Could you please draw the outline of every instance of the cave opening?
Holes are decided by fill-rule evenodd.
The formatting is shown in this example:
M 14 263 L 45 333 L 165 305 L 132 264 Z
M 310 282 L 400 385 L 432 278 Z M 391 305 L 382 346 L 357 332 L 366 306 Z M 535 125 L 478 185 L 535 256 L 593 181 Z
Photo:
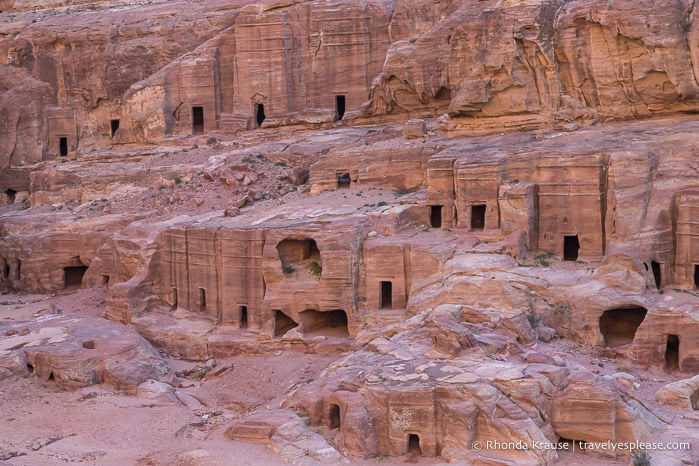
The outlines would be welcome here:
M 60 137 L 59 140 L 59 150 L 60 156 L 64 157 L 68 155 L 68 141 L 67 137 Z
M 255 104 L 254 107 L 254 113 L 255 117 L 256 127 L 260 127 L 264 121 L 266 117 L 264 109 L 264 104 L 259 103 L 261 104 Z
M 669 334 L 667 336 L 665 354 L 665 368 L 668 370 L 674 370 L 679 369 L 679 348 L 680 346 L 679 335 Z
M 13 189 L 9 188 L 6 191 L 6 195 L 8 199 L 8 203 L 10 204 L 14 204 L 16 197 L 17 191 Z
M 564 255 L 564 261 L 577 261 L 580 247 L 578 235 L 571 235 L 569 236 L 564 236 Z
M 346 100 L 344 95 L 336 95 L 335 98 L 336 121 L 341 120 L 342 120 L 345 113 L 345 110 Z
M 82 343 L 82 347 L 85 349 L 95 349 L 95 344 L 94 340 L 84 340 Z
M 3 270 L 3 277 L 4 279 L 8 279 L 9 278 L 10 270 L 10 265 L 6 261 Z
M 659 263 L 654 261 L 651 262 L 651 267 L 654 279 L 656 286 L 657 289 L 661 289 L 662 282 L 661 267 Z
M 416 434 L 408 434 L 408 454 L 415 456 L 421 456 L 422 454 L 419 436 Z
M 34 373 L 34 365 L 30 364 L 32 363 L 27 363 L 27 369 L 30 375 Z
M 600 330 L 604 338 L 605 346 L 610 347 L 617 347 L 632 343 L 638 328 L 644 320 L 647 313 L 647 309 L 640 307 L 629 307 L 606 310 L 599 319 Z
M 248 325 L 248 313 L 247 306 L 240 306 L 240 321 L 239 330 L 243 330 L 247 329 Z
M 299 314 L 303 328 L 304 335 L 313 336 L 321 336 L 345 338 L 349 337 L 347 313 L 343 310 L 335 310 L 324 312 L 309 309 L 304 311 Z
M 349 188 L 351 184 L 351 180 L 350 173 L 346 172 L 341 172 L 336 174 L 337 185 L 337 189 L 345 189 Z
M 170 303 L 173 309 L 176 309 L 178 306 L 178 292 L 177 288 L 173 287 L 171 291 Z
M 101 275 L 100 280 L 101 278 L 101 285 L 106 287 L 107 285 L 108 287 L 110 279 L 109 275 Z
M 380 284 L 379 297 L 380 305 L 380 309 L 392 309 L 392 281 L 381 281 Z
M 298 327 L 298 324 L 280 310 L 275 310 L 275 320 L 274 337 L 280 338 L 291 329 Z
M 433 228 L 440 228 L 442 225 L 442 210 L 443 206 L 439 205 L 430 206 L 430 223 Z
M 80 288 L 82 285 L 83 278 L 88 268 L 87 266 L 73 266 L 69 267 L 64 267 L 64 289 L 73 289 Z
M 118 130 L 120 126 L 120 120 L 118 119 L 112 119 L 110 123 L 111 129 L 111 137 L 113 138 Z
M 473 205 L 471 208 L 471 230 L 483 230 L 485 225 L 486 205 Z
M 204 111 L 203 107 L 199 106 L 193 106 L 192 109 L 192 128 L 193 134 L 202 134 L 204 131 Z
M 329 412 L 329 427 L 332 431 L 332 429 L 339 429 L 341 426 L 341 414 L 339 405 L 335 404 L 331 404 Z
M 282 241 L 277 245 L 277 249 L 282 265 L 282 271 L 287 274 L 291 274 L 298 268 L 310 267 L 313 268 L 313 263 L 317 263 L 317 268 L 322 268 L 320 251 L 315 240 L 308 238 L 304 239 L 286 239 Z
M 694 267 L 694 283 L 695 289 L 699 289 L 699 264 L 695 264 Z

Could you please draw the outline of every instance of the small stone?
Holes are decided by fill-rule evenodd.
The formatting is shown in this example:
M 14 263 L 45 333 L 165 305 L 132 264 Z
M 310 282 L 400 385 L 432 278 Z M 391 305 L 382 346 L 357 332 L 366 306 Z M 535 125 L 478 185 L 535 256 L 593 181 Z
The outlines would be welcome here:
M 556 364 L 554 358 L 544 353 L 534 352 L 536 353 L 529 353 L 527 356 L 527 362 L 530 363 L 547 364 L 552 365 Z
M 367 236 L 369 237 L 373 237 L 377 236 L 377 232 L 376 231 L 373 231 L 369 232 Z
M 548 342 L 552 340 L 556 335 L 556 331 L 550 327 L 542 326 L 537 326 L 536 329 L 537 335 L 539 340 L 544 342 Z
M 426 125 L 424 120 L 420 119 L 413 119 L 406 122 L 403 129 L 404 135 L 406 139 L 412 139 L 423 138 L 426 133 Z
M 283 178 L 289 181 L 293 185 L 302 185 L 306 183 L 309 177 L 309 170 L 305 168 L 301 167 L 295 167 L 291 172 Z

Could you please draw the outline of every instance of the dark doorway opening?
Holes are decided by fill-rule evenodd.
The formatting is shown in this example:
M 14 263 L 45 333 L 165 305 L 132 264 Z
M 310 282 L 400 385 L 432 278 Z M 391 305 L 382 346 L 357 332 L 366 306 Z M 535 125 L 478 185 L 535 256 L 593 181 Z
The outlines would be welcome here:
M 578 235 L 573 236 L 564 236 L 564 261 L 575 261 L 578 259 L 578 255 L 580 247 Z
M 206 300 L 206 290 L 203 288 L 199 288 L 199 306 L 200 312 L 206 312 L 207 303 Z
M 430 207 L 430 223 L 433 228 L 441 228 L 442 222 L 442 205 L 435 205 Z
M 274 337 L 281 337 L 290 330 L 299 326 L 289 317 L 279 310 L 275 311 L 275 322 Z
M 52 372 L 51 371 L 47 380 L 48 381 L 55 381 L 54 373 Z
M 192 126 L 193 134 L 200 134 L 204 132 L 204 112 L 203 107 L 199 106 L 194 106 L 196 107 L 192 107 Z
M 81 287 L 83 278 L 88 268 L 87 266 L 76 266 L 72 267 L 64 267 L 64 289 L 72 289 Z
M 109 275 L 101 275 L 101 285 L 104 286 L 108 286 L 110 278 Z
M 114 119 L 112 120 L 111 121 L 111 137 L 114 137 L 120 126 L 120 120 L 118 119 Z
M 339 405 L 331 404 L 329 412 L 329 425 L 330 429 L 337 429 L 341 427 L 341 414 Z
M 60 156 L 64 156 L 64 157 L 68 155 L 68 141 L 67 137 L 60 137 L 59 140 L 59 150 Z
M 388 281 L 380 281 L 380 295 L 379 297 L 380 301 L 380 309 L 392 309 L 392 282 Z
M 171 305 L 174 310 L 178 307 L 178 289 L 173 287 L 171 290 Z
M 616 347 L 632 343 L 638 328 L 644 320 L 647 313 L 647 309 L 640 307 L 631 307 L 629 308 L 613 309 L 605 311 L 600 318 L 599 325 L 607 347 Z
M 660 264 L 654 261 L 651 262 L 651 267 L 654 278 L 655 283 L 657 289 L 661 289 L 662 281 L 661 268 Z
M 313 336 L 322 336 L 346 338 L 349 336 L 347 315 L 344 310 L 336 310 L 324 312 L 320 312 L 315 310 L 306 310 L 299 314 L 303 327 L 303 331 L 304 335 Z
M 254 107 L 254 111 L 256 126 L 260 127 L 264 121 L 266 117 L 263 104 L 255 104 Z
M 83 348 L 86 349 L 95 349 L 95 344 L 94 340 L 84 340 L 82 343 Z
M 3 278 L 8 279 L 9 277 L 10 271 L 10 267 L 9 263 L 5 263 L 5 265 L 3 271 Z
M 473 205 L 471 208 L 471 230 L 483 230 L 485 225 L 486 205 Z
M 669 370 L 674 370 L 679 369 L 679 347 L 680 343 L 678 335 L 670 334 L 667 337 L 665 356 L 665 368 Z
M 699 289 L 699 264 L 695 264 L 694 267 L 694 281 L 695 289 Z
M 335 98 L 336 122 L 338 120 L 342 120 L 343 117 L 345 113 L 345 96 L 343 95 L 336 95 Z
M 422 454 L 419 436 L 415 434 L 409 434 L 408 439 L 408 454 L 415 456 L 421 456 Z
M 11 188 L 6 190 L 6 194 L 8 198 L 9 204 L 13 204 L 15 201 L 17 192 L 13 189 L 12 190 Z
M 347 172 L 343 172 L 341 173 L 337 173 L 336 178 L 337 176 L 337 187 L 338 189 L 342 189 L 349 188 L 351 184 L 351 178 L 349 173 Z
M 243 330 L 247 329 L 248 325 L 248 315 L 247 306 L 241 306 L 240 309 L 240 324 L 239 329 Z

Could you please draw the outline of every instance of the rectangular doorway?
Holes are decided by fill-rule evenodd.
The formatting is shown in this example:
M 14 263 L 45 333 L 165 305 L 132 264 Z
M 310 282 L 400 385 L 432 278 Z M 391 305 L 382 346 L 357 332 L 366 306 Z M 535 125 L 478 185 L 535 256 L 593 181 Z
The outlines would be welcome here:
M 345 113 L 345 107 L 346 103 L 345 96 L 343 95 L 336 95 L 335 98 L 336 121 L 341 120 L 342 120 Z
M 192 107 L 192 128 L 193 134 L 200 134 L 204 132 L 204 112 L 203 107 L 199 106 L 194 106 L 196 107 Z
M 578 235 L 570 236 L 564 236 L 564 261 L 575 261 L 578 259 L 578 255 L 580 247 Z
M 471 208 L 471 230 L 483 230 L 485 226 L 486 205 L 473 205 Z
M 59 140 L 59 150 L 60 156 L 64 157 L 68 155 L 68 138 L 66 137 L 60 137 Z
M 120 126 L 120 120 L 118 119 L 114 119 L 110 121 L 111 131 L 111 137 L 113 138 L 118 130 Z
M 380 303 L 380 309 L 392 309 L 392 282 L 388 281 L 380 281 L 380 293 L 379 297 Z
M 430 223 L 433 228 L 441 228 L 442 224 L 442 207 L 444 206 L 438 205 L 430 206 Z
M 679 350 L 680 344 L 679 335 L 669 334 L 667 336 L 665 355 L 665 368 L 669 370 L 674 370 L 679 369 Z

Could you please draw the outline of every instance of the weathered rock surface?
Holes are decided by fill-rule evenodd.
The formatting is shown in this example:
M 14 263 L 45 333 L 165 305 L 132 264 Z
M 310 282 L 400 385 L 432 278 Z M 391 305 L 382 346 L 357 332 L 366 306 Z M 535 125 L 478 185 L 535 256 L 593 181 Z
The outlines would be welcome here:
M 284 125 L 332 125 L 357 119 L 444 115 L 440 123 L 442 130 L 473 133 L 559 127 L 567 131 L 601 121 L 696 111 L 697 104 L 695 11 L 683 1 L 646 1 L 641 9 L 631 0 L 570 2 L 559 0 L 489 2 L 465 0 L 432 4 L 414 0 L 378 1 L 312 1 L 259 3 L 242 0 L 235 2 L 162 2 L 150 5 L 104 5 L 101 12 L 77 5 L 73 11 L 58 10 L 59 16 L 30 12 L 30 4 L 13 5 L 20 18 L 0 28 L 0 52 L 4 55 L 0 104 L 5 116 L 0 131 L 1 167 L 17 166 L 60 155 L 61 138 L 66 138 L 66 152 L 71 154 L 116 143 L 157 143 L 173 136 Z M 421 128 L 407 136 L 420 138 Z
M 664 386 L 655 393 L 654 398 L 658 403 L 668 406 L 683 410 L 699 410 L 699 374 L 693 378 L 674 382 Z
M 146 340 L 139 336 L 133 329 L 104 319 L 65 315 L 39 318 L 32 321 L 0 325 L 0 367 L 7 369 L 19 377 L 37 376 L 47 381 L 53 381 L 62 389 L 71 390 L 95 384 L 104 383 L 131 394 L 137 394 L 140 385 L 149 379 L 171 382 L 175 378 L 168 365 Z
M 265 443 L 277 453 L 283 459 L 293 464 L 339 463 L 343 459 L 342 455 L 321 436 L 309 430 L 304 420 L 291 410 L 278 409 L 263 412 L 236 422 L 228 426 L 225 432 L 226 437 L 236 440 L 242 440 L 260 443 Z

